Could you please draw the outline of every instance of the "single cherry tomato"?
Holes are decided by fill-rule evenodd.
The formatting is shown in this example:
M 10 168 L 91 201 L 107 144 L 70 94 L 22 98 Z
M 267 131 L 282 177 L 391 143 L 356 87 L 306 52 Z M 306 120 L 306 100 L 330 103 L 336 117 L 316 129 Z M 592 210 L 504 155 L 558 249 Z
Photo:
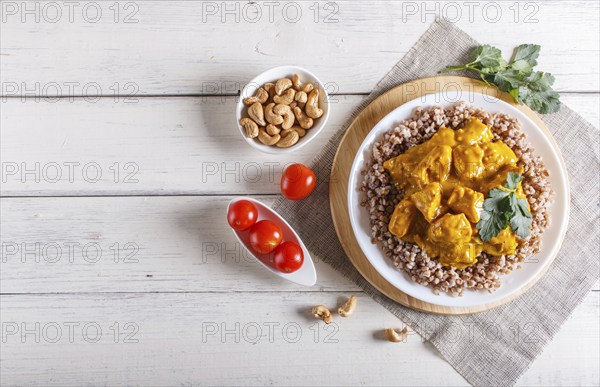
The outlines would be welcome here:
M 304 259 L 304 255 L 302 249 L 296 242 L 286 241 L 277 247 L 274 253 L 274 264 L 276 269 L 284 273 L 291 273 L 297 271 L 302 266 Z
M 256 252 L 262 254 L 267 254 L 273 251 L 282 242 L 283 236 L 281 228 L 273 222 L 268 220 L 262 220 L 253 225 L 250 229 L 248 241 L 252 249 Z
M 229 225 L 234 229 L 238 231 L 243 231 L 248 229 L 257 222 L 258 215 L 258 211 L 255 205 L 251 202 L 247 200 L 240 200 L 231 204 L 228 211 L 227 218 Z
M 311 194 L 315 187 L 316 183 L 316 174 L 309 168 L 302 164 L 296 163 L 287 167 L 283 173 L 281 180 L 280 186 L 282 194 L 288 199 L 293 200 L 302 200 Z

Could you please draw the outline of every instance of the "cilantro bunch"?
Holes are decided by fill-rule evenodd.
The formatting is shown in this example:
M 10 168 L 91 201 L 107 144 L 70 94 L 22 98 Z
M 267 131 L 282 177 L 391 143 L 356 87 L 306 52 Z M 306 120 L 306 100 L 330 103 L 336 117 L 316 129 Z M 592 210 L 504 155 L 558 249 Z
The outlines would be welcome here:
M 484 200 L 483 209 L 480 219 L 476 226 L 483 241 L 488 241 L 499 234 L 502 230 L 506 228 L 510 225 L 511 229 L 521 238 L 525 238 L 529 235 L 532 224 L 532 216 L 528 208 L 528 204 L 525 199 L 516 197 L 515 191 L 522 180 L 522 175 L 510 171 L 503 189 L 497 188 L 490 190 L 488 198 Z
M 523 44 L 515 48 L 510 62 L 505 61 L 499 49 L 489 45 L 483 45 L 471 50 L 471 62 L 460 66 L 449 66 L 440 72 L 448 72 L 460 70 L 472 70 L 477 72 L 486 84 L 497 86 L 500 90 L 510 93 L 517 102 L 528 105 L 532 109 L 543 114 L 557 112 L 560 107 L 559 94 L 551 88 L 555 79 L 550 73 L 539 71 L 534 71 L 540 51 L 540 46 L 533 44 Z

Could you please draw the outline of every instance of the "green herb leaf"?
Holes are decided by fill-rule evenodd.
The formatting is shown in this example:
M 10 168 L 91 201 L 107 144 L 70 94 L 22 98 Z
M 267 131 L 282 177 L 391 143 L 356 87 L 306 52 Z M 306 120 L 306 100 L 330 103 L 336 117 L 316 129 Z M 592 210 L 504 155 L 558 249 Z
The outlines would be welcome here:
M 516 190 L 518 186 L 518 185 L 522 180 L 523 179 L 521 175 L 517 173 L 511 172 L 509 172 L 506 182 L 504 186 L 508 189 L 511 190 Z
M 537 92 L 532 91 L 529 89 L 525 94 L 525 95 L 522 99 L 524 103 L 528 105 L 531 109 L 539 112 L 543 114 L 552 113 L 559 111 L 561 103 L 559 94 L 553 90 L 549 90 Z
M 513 231 L 521 238 L 525 238 L 529 235 L 532 222 L 532 216 L 528 208 L 528 204 L 526 200 L 522 198 L 517 198 L 515 191 L 522 180 L 521 174 L 510 172 L 504 185 L 505 189 L 495 188 L 489 191 L 488 197 L 484 200 L 482 213 L 476 227 L 479 231 L 479 235 L 483 241 L 488 241 L 495 237 L 504 229 L 510 226 Z
M 483 212 L 479 221 L 476 226 L 483 241 L 488 241 L 494 237 L 497 236 L 501 229 L 505 229 L 508 225 L 508 218 L 505 213 L 491 212 Z
M 515 213 L 510 220 L 510 226 L 513 231 L 521 238 L 525 238 L 529 235 L 532 224 L 532 216 L 528 208 L 528 205 L 526 200 L 522 198 L 518 198 Z
M 498 211 L 503 212 L 510 211 L 511 208 L 509 196 L 510 192 L 500 189 L 494 188 L 489 193 L 489 197 L 484 202 L 483 208 L 489 212 Z
M 488 45 L 483 45 L 476 48 L 471 54 L 472 61 L 471 64 L 480 64 L 481 67 L 498 67 L 506 63 L 502 57 L 502 54 L 500 50 L 492 46 Z
M 550 89 L 553 84 L 555 80 L 554 76 L 552 74 L 544 72 L 536 72 L 531 74 L 531 75 L 528 79 L 528 86 L 531 90 L 538 91 L 545 91 Z
M 533 70 L 533 67 L 525 60 L 519 60 L 511 63 L 511 68 L 519 72 L 520 74 L 527 75 L 531 74 Z
M 502 58 L 498 59 L 499 64 L 497 66 L 483 67 L 482 70 L 483 73 L 494 74 L 507 68 L 507 62 Z
M 523 84 L 524 76 L 523 74 L 516 70 L 508 68 L 500 71 L 495 74 L 493 82 L 497 85 L 500 90 L 508 92 L 514 89 L 518 89 L 519 86 Z
M 531 68 L 535 67 L 537 64 L 537 59 L 541 50 L 541 46 L 534 44 L 523 44 L 518 46 L 514 49 L 513 56 L 511 63 L 513 64 L 513 69 L 515 63 L 523 61 Z M 523 66 L 523 63 L 521 63 L 517 66 L 519 67 Z
M 489 85 L 495 85 L 501 90 L 509 93 L 518 102 L 527 105 L 534 110 L 543 114 L 557 112 L 560 108 L 559 94 L 552 89 L 554 78 L 550 73 L 538 71 L 534 72 L 533 68 L 537 65 L 537 59 L 540 53 L 540 46 L 533 44 L 522 44 L 514 49 L 512 60 L 508 64 L 502 57 L 501 50 L 489 45 L 484 45 L 474 48 L 471 52 L 471 62 L 462 66 L 448 66 L 440 72 L 448 72 L 460 70 L 471 70 L 477 72 L 482 80 Z

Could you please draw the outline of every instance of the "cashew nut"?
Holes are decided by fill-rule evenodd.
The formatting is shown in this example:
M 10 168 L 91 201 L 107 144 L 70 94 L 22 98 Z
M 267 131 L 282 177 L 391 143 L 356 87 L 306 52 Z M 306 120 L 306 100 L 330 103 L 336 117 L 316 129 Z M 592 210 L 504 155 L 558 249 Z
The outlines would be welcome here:
M 291 128 L 289 129 L 285 129 L 281 130 L 280 135 L 282 138 L 282 139 L 292 132 L 295 131 Z
M 294 114 L 300 125 L 302 129 L 310 129 L 313 125 L 314 122 L 312 118 L 309 117 L 303 113 L 301 108 L 296 106 L 293 110 Z
M 330 324 L 333 320 L 331 312 L 324 306 L 322 305 L 318 305 L 312 308 L 312 313 L 316 319 L 317 318 L 323 320 L 326 324 Z
M 401 342 L 406 340 L 408 333 L 408 328 L 404 327 L 399 333 L 395 330 L 392 328 L 387 328 L 385 331 L 385 336 L 389 341 L 394 342 Z
M 308 116 L 312 118 L 320 118 L 323 114 L 323 110 L 318 107 L 319 91 L 318 89 L 314 89 L 308 96 L 305 109 Z
M 301 89 L 302 84 L 300 81 L 298 74 L 294 74 L 292 78 L 292 83 L 294 88 L 298 91 L 302 90 Z
M 266 126 L 266 122 L 264 121 L 264 117 L 263 108 L 260 102 L 257 102 L 253 104 L 248 108 L 248 115 L 260 126 Z
M 266 130 L 267 133 L 272 136 L 279 134 L 280 134 L 281 130 L 281 129 L 276 126 L 272 124 L 268 124 L 270 125 L 267 125 Z
M 292 81 L 288 78 L 283 78 L 279 80 L 278 80 L 275 85 L 275 93 L 280 96 L 283 92 L 291 87 L 292 87 Z
M 257 124 L 251 119 L 247 117 L 240 119 L 240 126 L 241 124 L 244 128 L 247 136 L 251 138 L 254 138 L 258 136 L 259 130 Z
M 295 121 L 295 118 L 290 107 L 287 105 L 282 104 L 278 104 L 273 108 L 273 112 L 276 114 L 283 116 L 283 120 L 282 127 L 284 129 L 288 129 L 292 127 Z
M 290 88 L 285 91 L 283 95 L 276 95 L 273 97 L 273 101 L 278 104 L 283 104 L 287 105 L 291 104 L 294 100 L 296 92 L 293 88 Z
M 294 100 L 301 103 L 306 103 L 308 98 L 307 93 L 304 92 L 304 91 L 300 91 L 296 93 Z
M 275 84 L 273 83 L 266 83 L 263 87 L 267 92 L 269 97 L 267 101 L 271 100 L 271 102 L 275 94 Z
M 295 101 L 291 103 L 290 102 L 290 106 L 289 104 L 290 108 L 294 109 L 293 108 L 297 106 L 298 106 L 297 102 Z
M 262 128 L 260 128 L 259 131 L 258 138 L 260 142 L 266 145 L 273 145 L 277 143 L 281 138 L 282 137 L 278 134 L 271 136 Z
M 304 137 L 306 134 L 306 130 L 298 126 L 294 126 L 289 130 L 293 130 L 297 132 L 300 138 Z
M 298 75 L 294 74 L 292 78 L 292 83 L 294 88 L 298 91 L 302 91 L 308 94 L 309 93 L 313 90 L 314 86 L 310 83 L 303 84 L 301 83 Z
M 338 314 L 343 317 L 347 317 L 351 315 L 354 311 L 356 307 L 357 302 L 357 298 L 355 296 L 351 296 L 343 305 L 338 308 Z
M 282 137 L 276 144 L 277 147 L 285 148 L 290 147 L 294 145 L 298 142 L 299 138 L 299 134 L 294 130 L 288 129 L 283 132 Z
M 257 102 L 259 102 L 262 104 L 266 102 L 269 97 L 269 96 L 268 92 L 262 87 L 258 89 L 253 97 L 248 97 L 243 100 L 244 104 L 249 105 L 251 105 Z
M 302 91 L 308 94 L 309 93 L 314 89 L 314 85 L 311 83 L 307 83 L 302 86 L 300 91 Z
M 266 121 L 273 125 L 278 125 L 282 124 L 284 119 L 281 115 L 278 115 L 273 112 L 273 108 L 275 107 L 275 103 L 269 103 L 265 108 L 264 112 L 265 114 Z
M 275 85 L 274 83 L 270 82 L 263 84 L 263 88 L 268 92 L 272 91 L 271 90 Z

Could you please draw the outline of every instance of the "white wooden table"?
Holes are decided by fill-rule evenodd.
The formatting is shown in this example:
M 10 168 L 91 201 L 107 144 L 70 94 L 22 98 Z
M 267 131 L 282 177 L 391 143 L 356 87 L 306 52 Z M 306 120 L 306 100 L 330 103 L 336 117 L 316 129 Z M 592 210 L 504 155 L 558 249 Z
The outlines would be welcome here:
M 317 262 L 318 284 L 309 289 L 273 277 L 244 254 L 225 223 L 224 208 L 232 195 L 248 194 L 269 204 L 276 198 L 281 171 L 288 162 L 309 162 L 382 76 L 402 57 L 438 14 L 445 15 L 477 39 L 508 51 L 522 42 L 542 44 L 539 68 L 553 73 L 563 101 L 599 127 L 599 6 L 597 1 L 495 2 L 287 2 L 271 3 L 176 1 L 21 2 L 3 0 L 0 45 L 2 96 L 1 107 L 2 217 L 1 308 L 2 332 L 0 385 L 41 385 L 132 384 L 323 385 L 462 385 L 467 383 L 429 344 L 413 333 L 406 343 L 395 345 L 379 340 L 380 329 L 402 323 L 323 262 Z M 238 91 L 251 78 L 268 67 L 293 63 L 315 71 L 334 95 L 330 122 L 321 136 L 299 153 L 288 156 L 263 155 L 249 148 L 236 130 L 234 112 Z M 599 385 L 599 289 L 597 285 L 519 382 L 523 385 Z M 333 306 L 352 293 L 360 298 L 356 315 L 328 328 L 312 320 L 306 311 L 317 302 Z

